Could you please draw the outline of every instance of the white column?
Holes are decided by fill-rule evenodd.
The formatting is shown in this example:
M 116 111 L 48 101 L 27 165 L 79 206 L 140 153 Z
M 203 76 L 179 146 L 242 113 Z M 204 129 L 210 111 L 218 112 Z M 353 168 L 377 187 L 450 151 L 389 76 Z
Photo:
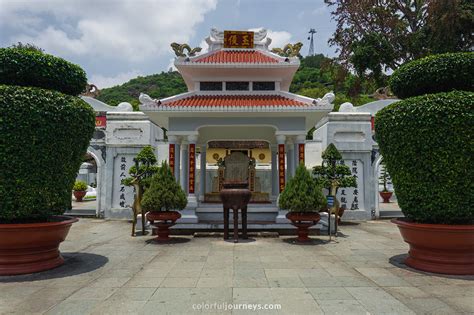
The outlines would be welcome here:
M 198 219 L 196 215 L 197 202 L 195 193 L 191 194 L 189 192 L 189 144 L 196 144 L 197 134 L 192 136 L 188 136 L 183 139 L 181 143 L 182 150 L 181 155 L 182 163 L 181 174 L 180 179 L 181 185 L 187 196 L 188 202 L 186 207 L 184 210 L 180 211 L 182 216 L 178 221 L 178 223 L 198 223 Z
M 272 182 L 272 197 L 277 198 L 275 197 L 279 195 L 278 187 L 278 161 L 277 154 L 278 156 L 277 146 L 275 145 L 271 145 L 271 162 Z
M 175 173 L 175 177 L 178 183 L 180 183 L 181 171 L 181 146 L 179 143 L 180 140 L 178 139 L 176 143 L 176 162 Z
M 195 177 L 193 182 L 195 184 L 190 184 L 189 171 L 189 167 L 190 163 L 193 163 L 196 171 L 196 155 L 194 153 L 194 157 L 193 161 L 189 160 L 189 147 L 194 144 L 194 149 L 196 149 L 197 135 L 190 135 L 187 137 L 188 143 L 188 153 L 186 157 L 187 161 L 188 159 L 186 174 L 187 174 L 186 189 L 187 193 L 188 191 L 188 207 L 192 207 L 193 208 L 197 207 L 196 188 L 196 182 Z M 190 192 L 189 189 L 190 185 L 194 185 L 193 187 L 194 192 Z M 195 172 L 194 176 L 196 176 L 196 172 Z
M 200 190 L 199 188 L 200 200 L 201 202 L 205 202 L 204 201 L 206 182 L 206 154 L 207 144 L 203 144 L 199 147 L 201 148 L 200 152 Z
M 169 147 L 170 153 L 169 151 L 168 164 L 174 166 L 173 174 L 178 181 L 179 167 L 180 167 L 178 149 L 177 140 L 178 142 L 178 137 L 173 135 L 169 135 L 168 137 Z M 174 148 L 174 152 L 173 157 L 174 155 L 173 161 L 171 161 L 171 149 L 172 145 Z
M 282 171 L 279 166 L 279 160 L 281 157 L 280 149 L 280 145 L 284 145 L 282 146 L 285 147 L 287 146 L 285 145 L 286 137 L 285 135 L 278 135 L 276 136 L 277 142 L 277 146 L 278 160 L 277 158 L 278 164 L 278 172 L 277 176 L 278 182 L 277 188 L 278 194 L 279 196 L 280 188 L 280 172 Z M 278 214 L 275 220 L 276 223 L 289 223 L 289 221 L 286 217 L 287 210 L 281 209 L 279 209 Z M 286 181 L 285 177 L 287 176 L 283 176 L 283 177 Z M 277 206 L 278 204 L 278 198 L 277 200 Z
M 295 145 L 295 162 L 296 167 L 298 167 L 300 163 L 299 152 L 299 148 L 300 144 L 303 144 L 304 146 L 306 139 L 306 135 L 304 134 L 300 135 L 299 134 L 296 138 Z
M 294 176 L 294 149 L 293 142 L 290 140 L 289 140 L 286 145 L 287 166 L 287 174 L 286 179 L 287 181 Z

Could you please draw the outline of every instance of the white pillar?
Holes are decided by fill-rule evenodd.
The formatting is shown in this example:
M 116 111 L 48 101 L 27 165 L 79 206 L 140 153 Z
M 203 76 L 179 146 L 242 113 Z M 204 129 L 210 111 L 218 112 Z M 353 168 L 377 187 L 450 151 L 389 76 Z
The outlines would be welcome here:
M 299 148 L 300 145 L 305 145 L 306 137 L 305 133 L 301 135 L 299 135 L 296 137 L 295 146 L 295 162 L 296 167 L 298 167 L 300 163 Z M 303 149 L 303 155 L 305 151 Z M 302 158 L 305 159 L 305 157 Z
M 183 139 L 181 143 L 181 166 L 180 183 L 182 188 L 186 194 L 187 196 L 188 192 L 188 188 L 187 186 L 188 180 L 188 143 L 187 141 Z
M 286 185 L 285 180 L 286 174 L 285 169 L 280 169 L 280 159 L 285 159 L 285 152 L 279 151 L 283 148 L 286 152 L 286 144 L 285 146 L 286 136 L 284 135 L 278 135 L 276 136 L 277 140 L 278 164 L 278 177 L 277 175 L 278 181 L 277 190 L 279 195 L 282 186 Z M 289 221 L 286 217 L 287 210 L 283 209 L 279 209 L 278 214 L 275 220 L 276 223 L 288 223 Z M 280 174 L 283 170 L 283 176 L 284 177 L 280 178 Z M 283 183 L 280 182 L 280 180 L 283 180 Z M 277 206 L 278 204 L 278 198 L 277 200 Z M 283 167 L 284 165 L 286 163 L 283 163 Z
M 206 154 L 207 144 L 203 144 L 199 147 L 201 148 L 200 159 L 200 190 L 199 188 L 200 200 L 202 202 L 204 202 L 206 182 Z
M 180 166 L 179 159 L 179 153 L 178 155 L 179 149 L 177 144 L 178 138 L 178 137 L 173 135 L 169 135 L 171 136 L 168 136 L 169 147 L 169 151 L 168 164 L 171 166 L 169 167 L 173 166 L 173 176 L 174 174 L 176 180 L 179 180 L 179 170 Z
M 179 144 L 179 140 L 178 138 L 176 145 L 176 160 L 175 173 L 175 177 L 178 183 L 180 183 L 181 171 L 181 145 Z
M 186 184 L 187 184 L 186 190 L 188 193 L 188 207 L 195 208 L 197 207 L 196 188 L 196 171 L 194 171 L 194 178 L 189 177 L 189 171 L 190 165 L 194 165 L 194 170 L 196 170 L 196 149 L 197 135 L 190 135 L 187 137 L 188 143 L 188 153 L 186 157 L 188 161 L 187 166 L 187 180 Z M 195 157 L 191 158 L 191 148 L 194 148 L 194 156 Z
M 286 177 L 287 181 L 294 176 L 294 153 L 293 143 L 292 141 L 288 141 L 288 143 L 287 142 L 286 147 L 287 167 L 287 172 L 286 170 L 287 175 Z

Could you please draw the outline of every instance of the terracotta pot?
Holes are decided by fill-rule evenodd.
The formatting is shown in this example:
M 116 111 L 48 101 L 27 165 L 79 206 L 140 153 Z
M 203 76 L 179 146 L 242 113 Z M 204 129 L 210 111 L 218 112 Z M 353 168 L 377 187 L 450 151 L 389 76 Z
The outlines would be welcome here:
M 168 241 L 172 238 L 169 237 L 170 232 L 169 228 L 175 225 L 177 220 L 181 218 L 181 214 L 177 211 L 157 211 L 155 212 L 148 212 L 146 215 L 146 219 L 153 225 L 157 228 L 157 236 L 155 240 L 160 241 Z
M 390 201 L 390 199 L 393 194 L 393 192 L 385 191 L 380 191 L 379 193 L 383 200 L 383 203 L 389 203 Z
M 54 268 L 63 264 L 64 260 L 60 254 L 59 249 L 59 245 L 66 237 L 72 224 L 78 221 L 79 219 L 65 216 L 54 216 L 53 219 L 59 220 L 56 222 L 36 223 L 14 224 L 0 224 L 0 275 L 11 275 L 24 274 L 42 271 Z
M 405 260 L 405 264 L 413 268 L 429 272 L 456 275 L 474 275 L 474 225 L 454 225 L 432 224 L 423 224 L 415 223 L 402 219 L 393 219 L 392 222 L 397 224 L 403 238 L 410 246 L 409 257 Z
M 83 201 L 83 197 L 85 196 L 87 192 L 85 191 L 73 191 L 74 196 L 77 202 L 81 202 Z
M 309 228 L 314 225 L 318 223 L 320 219 L 320 216 L 318 212 L 289 212 L 286 214 L 286 218 L 291 221 L 293 225 L 297 227 L 298 231 L 298 235 L 297 242 L 307 242 L 311 240 L 308 236 L 309 234 Z

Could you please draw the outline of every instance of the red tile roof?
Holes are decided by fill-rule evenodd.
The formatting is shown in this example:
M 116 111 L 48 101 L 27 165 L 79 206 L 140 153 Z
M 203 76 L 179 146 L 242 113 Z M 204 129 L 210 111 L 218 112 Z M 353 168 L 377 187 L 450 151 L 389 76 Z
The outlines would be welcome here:
M 201 63 L 278 63 L 279 61 L 277 58 L 273 58 L 258 51 L 252 50 L 221 50 L 217 52 L 194 60 L 192 62 Z
M 163 104 L 166 106 L 196 107 L 207 106 L 223 107 L 246 106 L 305 106 L 308 104 L 278 95 L 210 95 L 212 96 L 204 95 L 194 96 L 189 97 Z

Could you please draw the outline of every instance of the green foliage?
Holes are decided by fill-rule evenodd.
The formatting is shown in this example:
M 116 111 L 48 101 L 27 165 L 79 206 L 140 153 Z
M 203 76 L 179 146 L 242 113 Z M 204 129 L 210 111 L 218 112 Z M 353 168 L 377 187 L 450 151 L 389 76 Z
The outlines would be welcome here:
M 400 207 L 407 218 L 420 223 L 457 224 L 474 224 L 474 167 L 473 163 L 474 149 L 474 92 L 454 91 L 453 92 L 432 94 L 410 98 L 390 105 L 378 112 L 375 119 L 376 138 L 395 189 Z
M 167 163 L 163 162 L 157 173 L 152 177 L 150 188 L 145 191 L 141 204 L 144 210 L 149 211 L 160 211 L 181 210 L 185 208 L 187 204 L 187 199 L 185 194 L 180 185 L 176 181 Z
M 159 74 L 135 78 L 119 86 L 103 89 L 97 99 L 110 105 L 115 106 L 122 102 L 130 102 L 137 110 L 139 103 L 138 98 L 140 93 L 145 93 L 154 98 L 160 99 L 182 93 L 187 91 L 184 81 L 178 72 L 174 71 L 175 72 L 163 72 Z
M 331 187 L 339 188 L 340 187 L 357 187 L 356 177 L 352 175 L 349 167 L 341 163 L 342 161 L 342 155 L 337 149 L 334 144 L 330 143 L 322 154 L 323 162 L 321 166 L 315 166 L 313 169 L 313 174 L 315 178 L 315 182 L 325 188 L 330 192 Z
M 77 95 L 84 91 L 87 83 L 86 73 L 80 67 L 65 60 L 33 49 L 17 48 L 0 48 L 0 84 L 23 86 L 30 86 L 59 91 L 66 94 L 73 95 Z
M 122 180 L 122 184 L 129 186 L 133 185 L 134 182 L 142 186 L 142 188 L 148 188 L 150 185 L 150 181 L 153 175 L 158 171 L 159 167 L 156 165 L 157 161 L 154 151 L 153 147 L 148 145 L 143 148 L 137 155 L 133 160 L 136 163 L 129 170 L 130 177 L 128 177 Z
M 78 180 L 74 183 L 73 190 L 76 191 L 85 191 L 87 190 L 87 186 L 86 182 Z
M 379 185 L 383 185 L 383 192 L 388 192 L 387 185 L 388 181 L 390 177 L 385 166 L 383 162 L 381 164 L 382 167 L 381 172 L 381 176 L 379 176 Z
M 474 91 L 474 52 L 468 52 L 466 53 L 449 53 L 429 56 L 424 58 L 407 63 L 394 72 L 389 81 L 390 87 L 394 94 L 401 98 L 404 98 L 431 93 L 446 92 L 457 90 Z
M 322 187 L 318 185 L 315 185 L 310 173 L 304 165 L 300 164 L 297 169 L 294 177 L 290 179 L 286 185 L 284 190 L 279 197 L 279 207 L 282 209 L 286 209 L 292 212 L 317 212 L 326 205 L 326 200 L 322 192 Z
M 0 187 L 0 222 L 4 223 L 13 222 L 22 222 L 30 220 L 46 220 L 52 215 L 62 214 L 70 205 L 71 193 L 79 167 L 95 128 L 95 114 L 91 107 L 79 98 L 63 94 L 59 92 L 32 87 L 0 85 L 0 108 L 2 112 L 0 120 Z
M 26 50 L 35 51 L 43 53 L 44 51 L 43 49 L 33 44 L 28 43 L 24 44 L 22 42 L 18 42 L 18 43 L 11 46 L 9 47 L 11 48 L 22 49 Z

